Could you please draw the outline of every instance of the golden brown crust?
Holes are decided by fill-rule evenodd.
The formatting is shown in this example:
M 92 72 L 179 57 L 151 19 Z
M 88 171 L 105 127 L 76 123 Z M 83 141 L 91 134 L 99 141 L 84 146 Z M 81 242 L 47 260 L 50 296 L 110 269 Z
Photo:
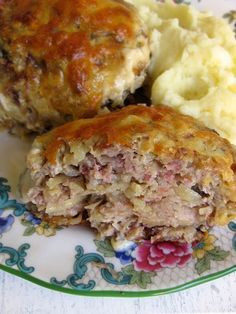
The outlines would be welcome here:
M 31 121 L 27 121 L 29 129 L 39 129 L 52 120 L 52 125 L 57 125 L 74 118 L 94 116 L 105 101 L 110 99 L 121 101 L 123 92 L 137 88 L 145 77 L 143 73 L 148 61 L 148 54 L 147 40 L 144 34 L 143 26 L 134 7 L 122 1 L 112 0 L 52 0 L 48 1 L 18 0 L 2 0 L 0 4 L 0 77 L 0 93 L 4 94 L 3 106 L 9 106 L 9 98 L 15 105 L 13 118 L 21 123 L 24 123 L 24 115 L 28 115 L 27 106 L 32 108 Z M 119 80 L 124 81 L 130 74 L 120 74 L 125 67 L 132 74 L 126 83 L 122 83 L 120 87 L 113 87 L 119 84 Z M 139 54 L 135 57 L 127 57 L 133 51 Z M 137 76 L 143 76 L 142 80 L 136 81 Z M 44 121 L 40 125 L 40 118 Z M 111 89 L 109 94 L 108 85 Z
M 84 224 L 87 223 L 83 220 L 82 215 L 81 215 L 74 217 L 67 217 L 62 215 L 60 216 L 50 216 L 44 213 L 36 212 L 34 212 L 35 216 L 39 218 L 43 221 L 50 224 L 50 226 L 55 226 L 53 227 L 60 226 L 68 226 L 75 225 Z
M 201 123 L 190 117 L 179 113 L 167 106 L 151 107 L 131 105 L 117 112 L 111 113 L 91 119 L 83 119 L 71 122 L 55 129 L 37 139 L 40 143 L 45 144 L 45 157 L 50 163 L 55 163 L 58 150 L 63 143 L 78 140 L 87 140 L 93 137 L 98 137 L 97 146 L 105 147 L 115 143 L 131 147 L 136 137 L 141 135 L 142 141 L 140 149 L 144 152 L 149 152 L 158 155 L 165 154 L 170 157 L 175 156 L 180 149 L 185 150 L 185 155 L 192 154 L 195 152 L 204 156 L 208 156 L 210 160 L 230 168 L 230 170 L 222 169 L 225 177 L 229 171 L 229 175 L 234 171 L 228 166 L 232 165 L 234 160 L 232 147 L 228 141 L 222 138 L 215 132 L 207 128 Z

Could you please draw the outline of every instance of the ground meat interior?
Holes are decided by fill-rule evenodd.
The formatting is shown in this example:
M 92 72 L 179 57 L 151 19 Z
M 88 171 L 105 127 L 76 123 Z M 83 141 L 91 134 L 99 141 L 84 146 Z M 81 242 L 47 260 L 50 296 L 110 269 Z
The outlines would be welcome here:
M 87 221 L 95 228 L 102 237 L 113 237 L 138 241 L 142 239 L 160 240 L 164 238 L 171 240 L 180 239 L 191 241 L 195 238 L 198 230 L 207 226 L 209 219 L 218 203 L 222 201 L 218 188 L 219 179 L 216 174 L 204 169 L 195 169 L 192 162 L 187 162 L 177 159 L 164 161 L 152 154 L 140 155 L 135 150 L 114 146 L 104 149 L 85 153 L 84 157 L 80 162 L 76 162 L 74 155 L 70 151 L 61 156 L 61 166 L 57 169 L 45 164 L 38 180 L 38 186 L 30 189 L 28 195 L 32 203 L 37 205 L 38 210 L 44 212 L 50 216 L 62 215 L 68 217 L 87 217 Z M 206 184 L 206 175 L 211 177 L 211 184 Z

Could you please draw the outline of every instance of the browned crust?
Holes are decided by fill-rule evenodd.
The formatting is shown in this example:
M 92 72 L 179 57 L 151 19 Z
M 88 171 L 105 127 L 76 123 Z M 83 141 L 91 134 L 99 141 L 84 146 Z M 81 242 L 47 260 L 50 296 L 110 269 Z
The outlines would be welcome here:
M 63 216 L 62 215 L 58 216 L 50 216 L 47 214 L 38 212 L 34 212 L 37 217 L 41 219 L 42 219 L 42 221 L 47 223 L 51 225 L 49 226 L 63 226 L 78 225 L 82 223 L 86 223 L 83 219 L 81 214 L 75 217 Z
M 137 136 L 141 136 L 142 138 L 140 149 L 144 152 L 148 152 L 153 153 L 159 156 L 162 154 L 170 158 L 175 156 L 178 152 L 187 157 L 193 157 L 194 154 L 199 154 L 203 156 L 209 157 L 209 162 L 213 165 L 219 165 L 219 171 L 230 177 L 234 174 L 231 168 L 234 162 L 234 151 L 231 144 L 227 140 L 222 138 L 215 132 L 207 128 L 201 123 L 189 116 L 181 114 L 167 106 L 149 107 L 139 105 L 137 106 L 131 105 L 116 112 L 110 113 L 90 119 L 83 119 L 71 122 L 55 129 L 35 140 L 44 146 L 44 155 L 47 161 L 55 164 L 58 151 L 65 142 L 72 142 L 78 140 L 87 140 L 91 138 L 97 138 L 95 145 L 98 147 L 104 147 L 116 144 L 132 147 L 134 141 Z
M 43 0 L 39 1 L 29 0 L 1 0 L 0 7 L 0 92 L 8 98 L 15 106 L 12 116 L 20 123 L 24 124 L 29 109 L 33 110 L 31 121 L 27 121 L 27 128 L 38 131 L 45 130 L 44 125 L 53 122 L 51 127 L 76 118 L 93 117 L 98 111 L 103 102 L 109 99 L 106 91 L 106 98 L 104 94 L 104 85 L 110 83 L 111 89 L 125 62 L 126 51 L 132 51 L 132 49 L 141 49 L 144 45 L 148 51 L 147 40 L 143 30 L 143 25 L 134 7 L 124 1 L 108 0 Z M 144 54 L 133 70 L 134 78 L 136 73 L 143 74 L 148 62 Z

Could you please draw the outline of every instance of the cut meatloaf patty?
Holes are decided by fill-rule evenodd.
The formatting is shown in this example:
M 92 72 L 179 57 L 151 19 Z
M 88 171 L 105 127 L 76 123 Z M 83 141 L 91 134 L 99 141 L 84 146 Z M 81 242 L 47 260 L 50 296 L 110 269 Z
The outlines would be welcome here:
M 133 93 L 144 81 L 146 68 L 149 63 L 150 51 L 147 37 L 145 33 L 145 28 L 139 17 L 137 10 L 131 5 L 121 0 L 0 0 L 0 125 L 6 126 L 14 130 L 19 128 L 28 131 L 42 132 L 53 127 L 75 119 L 95 116 L 99 111 L 101 107 L 122 105 L 123 101 L 129 92 Z
M 235 158 L 233 148 L 228 141 L 192 118 L 178 113 L 168 107 L 162 106 L 156 108 L 140 105 L 124 107 L 121 111 L 90 119 L 74 121 L 37 138 L 28 156 L 28 170 L 22 181 L 22 188 L 24 199 L 44 219 L 59 225 L 77 224 L 86 219 L 101 237 L 114 237 L 120 240 L 125 239 L 140 241 L 144 239 L 159 240 L 181 240 L 191 242 L 203 231 L 216 224 L 223 225 L 236 216 L 236 193 Z

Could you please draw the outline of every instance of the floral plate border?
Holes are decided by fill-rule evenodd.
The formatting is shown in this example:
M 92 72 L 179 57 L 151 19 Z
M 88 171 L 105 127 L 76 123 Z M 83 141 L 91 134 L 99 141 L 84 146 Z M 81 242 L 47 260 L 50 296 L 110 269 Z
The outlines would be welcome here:
M 114 248 L 109 240 L 94 240 L 98 253 L 85 253 L 83 248 L 80 244 L 75 247 L 76 252 L 75 259 L 73 266 L 73 272 L 67 276 L 65 280 L 58 280 L 52 276 L 49 283 L 31 275 L 36 268 L 25 264 L 27 256 L 26 250 L 30 249 L 30 244 L 26 243 L 21 244 L 18 249 L 0 244 L 0 258 L 2 252 L 5 265 L 0 263 L 0 269 L 25 279 L 39 285 L 54 290 L 74 294 L 92 296 L 118 296 L 129 297 L 161 295 L 178 291 L 193 287 L 228 274 L 236 270 L 236 265 L 227 268 L 222 270 L 184 283 L 170 288 L 147 291 L 133 291 L 93 290 L 97 282 L 90 279 L 87 283 L 81 282 L 88 271 L 87 264 L 92 263 L 98 267 L 103 280 L 112 285 L 135 285 L 142 289 L 146 289 L 148 285 L 152 283 L 151 278 L 158 274 L 156 272 L 165 268 L 184 267 L 193 257 L 197 260 L 194 267 L 199 276 L 204 272 L 210 269 L 211 261 L 223 261 L 230 255 L 229 251 L 223 250 L 214 244 L 218 237 L 210 233 L 205 235 L 201 242 L 189 244 L 164 242 L 153 244 L 147 241 L 138 246 L 134 243 L 130 243 L 124 248 Z M 40 225 L 41 221 L 28 212 L 25 206 L 14 199 L 10 199 L 9 194 L 11 190 L 10 186 L 5 178 L 0 177 L 0 233 L 1 237 L 10 231 L 15 221 L 21 219 L 21 224 L 27 228 L 31 228 L 33 224 Z M 236 250 L 236 222 L 230 222 L 229 229 L 235 233 L 231 235 L 232 240 L 231 244 L 232 252 Z M 105 257 L 116 257 L 122 265 L 128 265 L 117 271 L 115 269 L 114 264 L 106 262 Z M 44 235 L 48 237 L 56 234 L 52 226 L 46 226 L 45 230 L 51 230 L 54 232 L 45 233 L 39 232 L 38 235 Z M 32 236 L 32 232 L 24 232 L 24 236 Z M 13 212 L 9 215 L 5 215 L 10 210 Z M 235 263 L 235 254 L 231 258 Z M 30 221 L 25 219 L 30 216 Z M 16 266 L 18 269 L 11 268 Z M 28 222 L 31 226 L 27 226 Z
M 173 247 L 168 247 L 169 243 L 162 243 L 162 247 L 154 246 L 149 243 L 146 243 L 138 247 L 132 245 L 124 250 L 119 250 L 115 251 L 110 244 L 105 241 L 95 241 L 98 253 L 84 253 L 83 246 L 77 246 L 73 268 L 73 272 L 64 279 L 59 282 L 55 277 L 51 278 L 50 282 L 40 279 L 32 275 L 34 271 L 34 267 L 25 265 L 25 260 L 27 256 L 27 251 L 31 246 L 27 243 L 21 244 L 17 250 L 0 244 L 0 269 L 36 284 L 49 289 L 75 295 L 93 296 L 124 297 L 140 297 L 160 295 L 181 291 L 221 277 L 236 271 L 236 265 L 231 266 L 219 271 L 203 276 L 201 274 L 210 269 L 212 261 L 222 261 L 228 256 L 229 252 L 223 250 L 214 244 L 216 238 L 212 235 L 206 235 L 205 242 L 192 244 L 192 247 L 181 247 L 178 243 Z M 15 221 L 21 219 L 21 224 L 25 226 L 24 236 L 40 235 L 49 236 L 55 235 L 56 231 L 55 227 L 45 224 L 30 214 L 26 212 L 24 205 L 19 203 L 15 200 L 9 200 L 10 187 L 6 183 L 6 181 L 0 179 L 0 243 L 1 241 L 1 234 L 8 232 L 11 228 Z M 192 255 L 196 258 L 195 269 L 198 273 L 200 277 L 169 288 L 145 291 L 147 285 L 151 283 L 154 273 L 162 268 L 175 266 L 182 267 L 187 263 Z M 100 263 L 100 272 L 102 276 L 106 281 L 121 286 L 125 284 L 136 284 L 137 289 L 141 288 L 143 290 L 127 291 L 105 290 L 93 290 L 95 281 L 86 279 L 88 283 L 81 283 L 79 279 L 83 279 L 88 269 L 86 264 L 91 262 Z M 216 10 L 218 5 L 222 8 L 226 5 L 227 9 L 220 11 L 220 13 L 232 26 L 236 34 L 236 12 L 233 5 L 233 0 L 222 0 L 217 3 Z M 183 3 L 192 4 L 201 8 L 214 10 L 211 4 L 212 0 L 176 0 L 177 3 Z M 118 272 L 113 271 L 114 265 L 106 262 L 104 257 L 108 257 L 115 256 L 122 264 L 127 265 Z M 14 209 L 8 216 L 1 217 L 6 208 Z M 232 222 L 228 225 L 231 231 L 236 232 L 236 224 Z M 232 247 L 236 251 L 236 234 L 233 234 Z M 1 254 L 10 256 L 4 260 L 5 264 L 1 263 Z M 219 14 L 219 10 L 214 12 L 219 15 Z

